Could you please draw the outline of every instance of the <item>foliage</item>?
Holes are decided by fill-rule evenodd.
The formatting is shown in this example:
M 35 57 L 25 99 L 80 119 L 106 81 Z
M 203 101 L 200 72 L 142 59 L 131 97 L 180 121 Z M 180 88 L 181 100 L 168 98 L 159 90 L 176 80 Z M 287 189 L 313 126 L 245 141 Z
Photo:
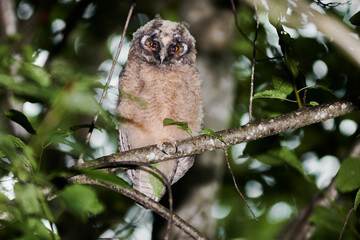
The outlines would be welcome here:
M 122 29 L 131 1 L 57 1 L 13 0 L 18 32 L 8 37 L 1 28 L 0 43 L 0 225 L 0 239 L 97 239 L 110 229 L 118 239 L 128 239 L 136 234 L 136 229 L 144 227 L 129 218 L 135 203 L 117 193 L 98 187 L 70 184 L 66 179 L 80 173 L 101 182 L 125 188 L 130 187 L 122 170 L 115 174 L 97 170 L 87 170 L 76 172 L 70 168 L 83 152 L 87 161 L 117 151 L 117 119 L 114 112 L 117 96 L 116 80 L 112 82 L 103 106 L 98 103 L 114 52 L 112 48 Z M 235 192 L 231 177 L 222 169 L 194 169 L 189 174 L 190 184 L 183 189 L 176 189 L 174 203 L 178 203 L 188 194 L 194 194 L 186 189 L 203 184 L 198 177 L 212 171 L 219 171 L 217 176 L 222 176 L 221 187 L 212 209 L 218 239 L 276 239 L 289 228 L 291 221 L 315 196 L 323 194 L 333 177 L 339 194 L 334 201 L 325 196 L 330 204 L 315 207 L 309 219 L 315 228 L 311 239 L 337 239 L 348 211 L 354 206 L 356 213 L 351 216 L 342 239 L 355 239 L 359 237 L 360 161 L 359 157 L 348 157 L 352 146 L 358 141 L 360 117 L 357 112 L 344 117 L 237 146 L 231 147 L 234 175 L 260 221 L 258 224 L 248 215 L 248 211 Z M 284 1 L 281 6 L 269 5 L 269 9 L 279 15 L 280 23 L 259 6 L 259 27 L 255 70 L 254 119 L 260 120 L 295 110 L 300 106 L 315 105 L 360 93 L 360 67 L 331 40 L 312 26 L 305 17 L 295 24 L 289 20 L 292 13 L 309 11 L 293 7 L 293 1 Z M 226 109 L 232 109 L 231 126 L 238 126 L 246 121 L 248 114 L 252 46 L 234 27 L 226 45 L 218 49 L 200 45 L 203 31 L 217 20 L 226 20 L 225 14 L 189 28 L 198 39 L 198 56 L 206 58 L 214 69 L 224 58 L 234 73 L 234 102 Z M 170 20 L 182 20 L 186 7 L 196 8 L 191 1 L 142 1 L 137 3 L 134 16 L 131 20 L 121 59 L 114 72 L 118 75 L 126 57 L 126 47 L 133 32 L 157 13 Z M 312 2 L 312 8 L 324 16 L 332 16 L 359 36 L 359 12 L 353 12 L 349 2 L 333 8 L 324 9 Z M 252 39 L 255 29 L 254 10 L 245 4 L 236 4 L 240 28 Z M 219 13 L 231 13 L 231 5 L 225 1 L 208 1 Z M 99 112 L 99 118 L 89 145 L 84 144 L 93 116 Z M 193 135 L 187 123 L 165 118 L 164 125 L 175 125 Z M 222 141 L 221 136 L 210 129 L 205 129 L 202 133 Z M 215 117 L 221 109 L 204 117 Z M 163 224 L 155 219 L 154 228 Z M 224 25 L 223 29 L 235 23 L 231 17 L 230 24 Z M 133 99 L 143 105 L 142 99 Z M 206 12 L 199 11 L 196 16 Z M 182 216 L 185 220 L 191 216 Z

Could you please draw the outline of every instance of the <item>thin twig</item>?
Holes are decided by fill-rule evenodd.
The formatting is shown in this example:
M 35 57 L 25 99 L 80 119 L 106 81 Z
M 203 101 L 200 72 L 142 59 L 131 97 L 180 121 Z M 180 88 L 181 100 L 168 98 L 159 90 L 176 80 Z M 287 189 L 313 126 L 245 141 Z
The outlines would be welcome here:
M 249 44 L 252 44 L 252 42 L 243 31 L 240 27 L 238 22 L 238 18 L 236 8 L 233 0 L 230 0 L 231 4 L 234 17 L 235 23 L 236 28 Z
M 339 236 L 338 240 L 341 240 L 343 234 L 346 226 L 349 220 L 350 216 L 355 209 L 353 208 L 355 207 L 351 208 L 346 217 L 346 219 L 341 231 Z
M 276 56 L 278 57 L 264 58 L 260 59 L 256 59 L 256 62 L 269 61 L 277 60 L 281 60 L 285 57 L 283 56 Z
M 249 122 L 252 122 L 252 107 L 253 103 L 254 85 L 254 76 L 255 72 L 256 54 L 256 44 L 258 32 L 259 25 L 258 10 L 256 2 L 256 0 L 254 0 L 254 4 L 256 23 L 256 27 L 255 34 L 253 42 L 253 53 L 251 71 L 251 76 L 250 91 L 249 110 Z
M 228 169 L 229 169 L 233 182 L 236 189 L 239 194 L 244 201 L 246 205 L 253 217 L 258 223 L 259 221 L 256 217 L 252 209 L 249 205 L 245 197 L 241 192 L 239 189 L 234 175 L 228 158 L 228 153 L 226 149 L 224 149 L 225 156 Z
M 121 38 L 120 42 L 118 46 L 117 51 L 113 60 L 112 64 L 106 84 L 102 93 L 101 99 L 100 100 L 99 105 L 102 106 L 104 100 L 107 93 L 114 70 L 119 56 L 121 51 L 125 36 L 129 23 L 131 17 L 135 6 L 135 3 L 133 3 L 130 8 L 128 14 L 126 21 Z M 94 118 L 89 129 L 89 131 L 86 137 L 85 145 L 86 143 L 86 146 L 89 142 L 94 128 L 98 118 L 99 114 L 98 112 L 94 117 Z M 84 153 L 81 153 L 77 162 L 77 164 L 85 163 L 83 162 Z

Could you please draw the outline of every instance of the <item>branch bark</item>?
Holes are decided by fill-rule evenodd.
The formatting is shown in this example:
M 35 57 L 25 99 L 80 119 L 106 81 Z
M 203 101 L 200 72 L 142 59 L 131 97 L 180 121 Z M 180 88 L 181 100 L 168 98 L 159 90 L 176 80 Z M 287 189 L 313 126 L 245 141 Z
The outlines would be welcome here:
M 100 169 L 105 168 L 115 168 L 127 165 L 131 165 L 135 162 L 154 163 L 167 160 L 201 153 L 207 151 L 212 151 L 215 149 L 221 149 L 244 142 L 252 141 L 284 132 L 290 130 L 296 129 L 313 124 L 344 115 L 360 109 L 360 96 L 356 96 L 348 99 L 343 99 L 313 107 L 304 107 L 298 110 L 273 118 L 251 123 L 246 125 L 227 130 L 216 132 L 221 136 L 225 143 L 208 135 L 201 135 L 177 143 L 177 149 L 168 143 L 164 143 L 163 151 L 159 149 L 156 145 L 135 149 L 124 152 L 112 154 L 86 162 L 83 164 L 75 166 L 75 168 Z

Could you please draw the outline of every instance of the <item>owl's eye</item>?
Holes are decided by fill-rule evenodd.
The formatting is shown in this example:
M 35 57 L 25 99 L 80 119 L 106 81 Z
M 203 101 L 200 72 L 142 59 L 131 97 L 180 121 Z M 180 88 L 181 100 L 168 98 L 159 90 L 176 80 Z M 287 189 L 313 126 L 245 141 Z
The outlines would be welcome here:
M 173 45 L 169 47 L 169 52 L 173 54 L 179 51 L 179 47 L 177 45 Z
M 155 50 L 157 50 L 158 49 L 160 45 L 159 42 L 155 41 L 147 41 L 146 44 L 148 46 Z

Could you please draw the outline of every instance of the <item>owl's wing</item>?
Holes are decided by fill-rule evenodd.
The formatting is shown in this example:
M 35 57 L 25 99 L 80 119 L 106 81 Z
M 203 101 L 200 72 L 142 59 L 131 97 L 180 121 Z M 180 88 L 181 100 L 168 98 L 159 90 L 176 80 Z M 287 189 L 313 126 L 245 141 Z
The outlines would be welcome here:
M 185 174 L 192 166 L 194 162 L 194 156 L 189 156 L 177 159 L 176 158 L 177 162 L 177 167 L 175 171 L 175 173 L 171 184 L 173 184 L 176 182 L 185 175 Z
M 119 131 L 118 140 L 119 150 L 120 152 L 124 152 L 130 150 L 132 148 L 130 144 L 129 143 L 127 135 L 125 131 L 120 129 Z
M 132 147 L 129 142 L 128 139 L 128 137 L 126 131 L 123 130 L 122 131 L 120 127 L 119 132 L 118 139 L 119 151 L 122 152 L 130 150 Z M 128 169 L 126 172 L 127 175 L 131 181 L 132 182 L 134 183 L 135 179 L 135 169 Z

